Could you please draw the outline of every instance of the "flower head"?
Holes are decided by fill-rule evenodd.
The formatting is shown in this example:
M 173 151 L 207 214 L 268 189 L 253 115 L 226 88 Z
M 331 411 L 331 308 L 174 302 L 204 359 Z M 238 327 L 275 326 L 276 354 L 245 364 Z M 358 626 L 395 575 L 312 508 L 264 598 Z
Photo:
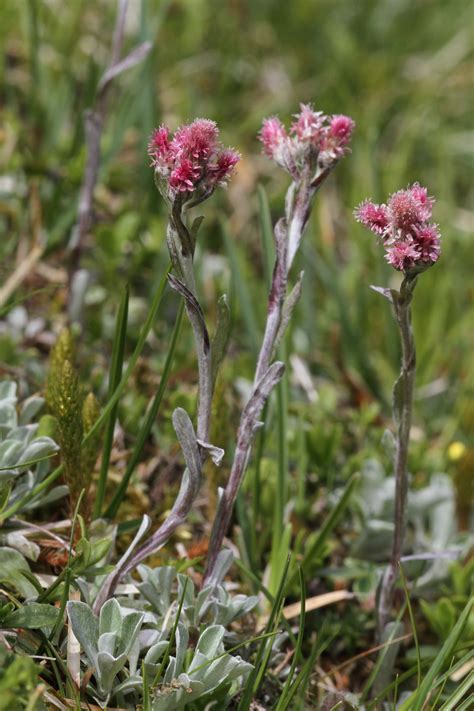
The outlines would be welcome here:
M 440 234 L 437 225 L 429 222 L 431 217 L 434 200 L 428 196 L 428 190 L 415 182 L 411 187 L 393 193 L 386 204 L 379 205 L 366 200 L 354 211 L 355 219 L 372 231 L 382 240 L 386 253 L 385 258 L 397 270 L 406 272 L 412 269 L 422 270 L 432 265 L 438 260 L 440 253 Z
M 228 179 L 231 175 L 235 166 L 240 158 L 240 154 L 230 147 L 222 150 L 216 155 L 214 163 L 209 163 L 208 168 L 211 180 L 218 185 L 225 185 Z
M 423 219 L 418 201 L 414 198 L 410 190 L 411 189 L 396 191 L 390 198 L 388 203 L 388 207 L 391 217 L 392 224 L 397 228 L 404 230 L 409 230 Z
M 329 132 L 329 135 L 337 141 L 341 147 L 346 146 L 350 139 L 356 123 L 349 117 L 344 115 L 334 115 L 331 120 Z
M 396 269 L 400 271 L 405 271 L 415 266 L 418 259 L 418 253 L 414 246 L 406 242 L 396 242 L 388 247 L 384 258 Z
M 216 147 L 218 135 L 218 130 L 217 125 L 214 121 L 206 119 L 196 119 L 192 123 L 179 128 L 175 133 L 170 146 L 174 154 L 200 161 L 207 159 Z
M 280 120 L 276 117 L 269 117 L 271 118 L 264 119 L 259 137 L 263 145 L 264 151 L 269 158 L 275 159 L 277 152 L 282 144 L 287 141 L 288 138 L 286 130 Z
M 310 104 L 300 104 L 300 113 L 295 115 L 295 120 L 291 126 L 291 133 L 300 141 L 316 144 L 320 141 L 325 121 L 327 117 L 321 112 L 315 112 Z
M 304 175 L 309 175 L 311 180 L 315 179 L 320 173 L 332 168 L 347 150 L 351 135 L 355 125 L 353 120 L 348 117 L 340 115 L 330 118 L 320 111 L 315 111 L 311 104 L 300 104 L 300 112 L 296 114 L 288 132 L 277 117 L 266 118 L 263 122 L 259 137 L 262 142 L 265 154 L 288 172 L 296 182 L 300 181 Z
M 160 189 L 165 198 L 172 202 L 179 194 L 183 204 L 191 201 L 195 204 L 208 197 L 218 185 L 224 185 L 232 173 L 240 157 L 238 153 L 229 148 L 224 149 L 218 141 L 219 132 L 216 123 L 208 119 L 196 119 L 191 123 L 180 127 L 171 139 L 167 126 L 161 126 L 153 132 L 148 145 L 148 152 L 151 158 Z
M 415 229 L 415 242 L 416 248 L 420 256 L 421 261 L 434 263 L 438 260 L 440 253 L 440 234 L 437 225 L 428 223 Z
M 389 214 L 386 206 L 375 204 L 368 200 L 365 200 L 354 212 L 356 220 L 371 230 L 379 236 L 383 236 L 385 233 L 389 225 Z

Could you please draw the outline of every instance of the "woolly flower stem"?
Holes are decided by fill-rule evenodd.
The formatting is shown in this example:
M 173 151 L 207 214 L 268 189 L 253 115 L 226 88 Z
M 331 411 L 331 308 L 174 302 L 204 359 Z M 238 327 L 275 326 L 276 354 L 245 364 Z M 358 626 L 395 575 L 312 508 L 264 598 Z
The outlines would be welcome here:
M 378 606 L 378 624 L 380 638 L 388 621 L 390 620 L 395 588 L 406 531 L 406 509 L 408 485 L 408 461 L 409 441 L 412 417 L 412 407 L 416 368 L 416 353 L 411 321 L 411 303 L 416 282 L 416 276 L 406 275 L 402 283 L 400 292 L 392 292 L 394 311 L 400 334 L 402 351 L 401 368 L 400 374 L 394 386 L 393 399 L 394 420 L 397 425 L 395 459 L 395 494 L 394 531 L 391 558 L 381 583 Z
M 259 417 L 262 409 L 273 388 L 283 375 L 284 367 L 283 363 L 274 363 L 278 368 L 271 377 L 271 363 L 282 329 L 287 324 L 282 324 L 283 309 L 287 293 L 288 275 L 295 255 L 297 251 L 310 213 L 312 200 L 317 188 L 310 185 L 309 180 L 304 179 L 300 185 L 292 184 L 288 190 L 286 202 L 285 217 L 276 224 L 274 234 L 276 249 L 276 257 L 269 296 L 266 326 L 262 343 L 258 358 L 251 396 L 247 405 L 242 414 L 238 432 L 236 450 L 227 486 L 221 491 L 218 509 L 211 534 L 207 565 L 204 576 L 203 585 L 212 577 L 218 554 L 229 526 L 233 510 L 246 469 L 254 433 L 260 424 Z

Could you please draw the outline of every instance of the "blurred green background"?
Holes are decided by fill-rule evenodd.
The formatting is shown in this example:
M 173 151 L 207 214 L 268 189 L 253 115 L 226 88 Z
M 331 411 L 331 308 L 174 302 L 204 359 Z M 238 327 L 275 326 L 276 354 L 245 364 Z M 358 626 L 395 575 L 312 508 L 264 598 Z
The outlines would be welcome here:
M 458 439 L 468 447 L 473 421 L 472 199 L 473 195 L 473 5 L 462 0 L 225 0 L 131 0 L 127 17 L 126 50 L 147 39 L 153 41 L 153 50 L 143 64 L 122 75 L 114 85 L 103 140 L 103 161 L 96 196 L 97 219 L 82 262 L 95 280 L 88 294 L 84 334 L 93 373 L 107 360 L 116 306 L 125 282 L 130 281 L 133 295 L 130 339 L 135 337 L 149 297 L 167 263 L 164 206 L 155 189 L 145 147 L 152 128 L 165 121 L 172 129 L 199 115 L 218 121 L 223 142 L 235 146 L 243 155 L 236 179 L 202 208 L 206 216 L 197 258 L 204 304 L 212 322 L 217 294 L 230 291 L 234 321 L 229 366 L 222 376 L 228 383 L 239 375 L 250 376 L 253 347 L 263 326 L 266 301 L 257 185 L 266 187 L 274 221 L 280 216 L 288 178 L 262 156 L 256 136 L 263 116 L 278 114 L 287 122 L 303 100 L 328 113 L 348 113 L 357 123 L 352 148 L 318 196 L 297 267 L 306 269 L 304 291 L 289 341 L 318 383 L 331 383 L 336 393 L 329 406 L 337 420 L 339 404 L 360 408 L 379 401 L 383 416 L 390 417 L 390 391 L 398 368 L 399 340 L 387 303 L 368 288 L 369 284 L 396 285 L 398 276 L 385 264 L 380 246 L 352 218 L 353 208 L 366 197 L 382 201 L 388 194 L 418 179 L 436 198 L 435 216 L 444 238 L 441 261 L 420 279 L 413 310 L 418 352 L 416 425 L 438 445 L 434 466 L 448 466 L 448 446 Z M 0 156 L 3 176 L 0 181 L 1 282 L 37 239 L 45 239 L 49 272 L 30 276 L 12 298 L 23 298 L 40 289 L 35 298 L 24 301 L 30 317 L 41 315 L 55 331 L 64 306 L 65 287 L 61 280 L 85 162 L 83 112 L 93 103 L 96 84 L 108 63 L 116 9 L 113 0 L 2 0 L 0 11 L 1 64 L 0 69 Z M 166 350 L 177 301 L 169 294 L 149 355 L 158 368 Z M 23 361 L 3 333 L 1 359 L 17 367 Z M 188 332 L 180 349 L 182 366 L 193 366 Z M 296 385 L 291 401 L 306 400 Z M 318 417 L 316 405 L 309 415 Z

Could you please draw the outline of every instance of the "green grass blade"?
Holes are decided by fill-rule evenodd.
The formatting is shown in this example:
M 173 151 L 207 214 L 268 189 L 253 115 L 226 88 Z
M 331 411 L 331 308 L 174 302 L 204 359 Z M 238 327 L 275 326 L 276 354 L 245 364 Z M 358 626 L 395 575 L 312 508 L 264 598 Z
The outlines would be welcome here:
M 168 662 L 175 639 L 176 635 L 176 631 L 179 623 L 186 593 L 189 578 L 186 578 L 183 589 L 176 616 L 170 635 L 167 648 L 166 649 L 161 663 L 156 673 L 152 686 L 156 686 L 159 682 L 164 671 L 166 671 L 166 665 Z
M 355 487 L 359 480 L 359 473 L 354 473 L 347 483 L 342 495 L 337 503 L 325 521 L 318 535 L 314 540 L 311 545 L 304 553 L 302 563 L 303 570 L 306 569 L 310 561 L 322 554 L 326 542 L 331 532 L 341 517 L 349 503 Z M 290 580 L 290 584 L 294 583 L 293 575 Z
M 128 320 L 129 289 L 127 284 L 122 296 L 117 315 L 109 377 L 108 400 L 112 397 L 120 382 L 122 375 L 126 336 Z M 93 511 L 93 516 L 97 519 L 101 514 L 104 500 L 113 441 L 118 408 L 118 400 L 110 411 L 107 421 L 103 443 L 101 465 Z
M 461 705 L 457 707 L 456 711 L 469 711 L 473 709 L 474 707 L 474 693 L 472 693 Z
M 293 698 L 297 690 L 298 686 L 295 681 L 293 685 L 293 678 L 296 670 L 296 666 L 301 656 L 304 636 L 305 624 L 305 607 L 306 599 L 305 582 L 303 572 L 300 566 L 298 566 L 299 579 L 300 583 L 300 600 L 301 608 L 299 620 L 299 624 L 297 642 L 288 676 L 286 681 L 279 701 L 276 707 L 275 711 L 285 711 L 289 708 Z
M 241 306 L 242 312 L 242 316 L 248 335 L 249 345 L 255 357 L 258 355 L 259 330 L 255 316 L 255 308 L 250 299 L 248 285 L 243 277 L 238 255 L 233 238 L 229 233 L 226 223 L 222 220 L 221 225 L 221 229 L 229 259 L 233 278 L 238 295 L 238 300 Z
M 147 318 L 142 328 L 137 344 L 122 378 L 113 395 L 106 405 L 100 416 L 85 436 L 82 443 L 84 443 L 99 429 L 106 420 L 111 411 L 120 398 L 131 374 L 135 366 L 142 351 L 160 305 L 167 282 L 167 278 L 171 265 L 169 265 L 161 279 L 149 310 Z
M 184 303 L 181 300 L 162 374 L 159 386 L 152 403 L 139 431 L 138 436 L 124 475 L 116 492 L 115 493 L 109 506 L 104 514 L 106 518 L 114 518 L 117 514 L 119 508 L 125 496 L 130 479 L 140 459 L 144 445 L 150 433 L 157 416 L 169 378 L 182 322 L 184 310 Z
M 417 691 L 412 694 L 400 707 L 399 711 L 421 711 L 436 681 L 438 675 L 445 665 L 450 664 L 457 644 L 466 624 L 474 601 L 472 597 L 468 602 L 431 666 Z
M 276 595 L 280 582 L 285 562 L 290 550 L 292 534 L 292 527 L 289 522 L 284 528 L 278 539 L 278 545 L 273 545 L 272 547 L 270 561 L 270 573 L 268 586 L 271 594 Z M 273 525 L 276 527 L 277 523 L 275 519 Z
M 263 640 L 257 653 L 254 669 L 248 678 L 244 692 L 238 707 L 238 711 L 247 711 L 250 705 L 252 698 L 257 694 L 265 674 L 271 652 L 271 645 L 265 640 Z M 286 558 L 286 563 L 281 578 L 279 588 L 275 597 L 273 605 L 265 630 L 266 633 L 275 631 L 279 623 L 284 602 L 284 592 L 290 561 L 290 555 Z
M 413 634 L 416 651 L 418 672 L 417 670 L 417 687 L 419 687 L 421 683 L 421 660 L 420 649 L 416 626 L 414 615 L 410 599 L 406 578 L 404 573 L 403 566 L 400 561 L 399 565 L 400 573 L 403 586 L 410 619 L 411 626 Z
M 58 452 L 54 452 L 39 458 L 23 462 L 18 463 L 7 467 L 1 467 L 0 472 L 14 470 L 23 467 L 29 467 L 46 460 L 57 456 Z
M 459 685 L 446 701 L 440 708 L 439 711 L 457 711 L 460 707 L 458 704 L 463 700 L 464 695 L 474 688 L 474 671 L 471 671 Z M 438 708 L 436 704 L 434 708 Z
M 389 657 L 387 661 L 387 655 L 393 656 L 393 645 L 399 645 L 401 641 L 399 635 L 401 622 L 407 606 L 403 604 L 395 620 L 390 633 L 387 639 L 381 642 L 383 645 L 379 652 L 374 666 L 364 686 L 361 696 L 361 702 L 366 699 L 372 686 L 376 685 L 379 679 L 379 688 L 383 688 L 385 682 L 380 680 L 381 673 L 386 673 L 386 661 L 393 671 L 394 660 Z M 374 692 L 377 693 L 377 687 Z

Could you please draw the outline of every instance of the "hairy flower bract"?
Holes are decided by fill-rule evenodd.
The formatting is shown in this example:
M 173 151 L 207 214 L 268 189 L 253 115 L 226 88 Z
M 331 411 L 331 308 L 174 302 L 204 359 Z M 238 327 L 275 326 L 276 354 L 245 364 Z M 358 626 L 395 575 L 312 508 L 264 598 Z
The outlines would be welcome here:
M 440 253 L 440 233 L 437 225 L 430 222 L 434 199 L 428 196 L 428 190 L 417 182 L 406 189 L 397 191 L 390 196 L 386 204 L 376 204 L 369 200 L 362 202 L 354 212 L 356 220 L 369 229 L 380 238 L 386 251 L 385 259 L 396 269 L 405 272 L 415 269 L 421 270 L 430 266 L 438 260 Z
M 231 148 L 224 148 L 218 140 L 219 131 L 216 123 L 212 120 L 199 118 L 188 124 L 178 128 L 172 138 L 167 126 L 163 125 L 153 131 L 148 146 L 148 152 L 151 158 L 151 164 L 155 171 L 159 188 L 165 198 L 172 202 L 179 194 L 183 203 L 192 201 L 194 205 L 210 196 L 217 186 L 225 185 L 240 158 L 239 154 Z
M 311 104 L 300 104 L 300 112 L 296 114 L 288 132 L 278 117 L 271 117 L 264 120 L 259 136 L 262 143 L 265 154 L 283 168 L 298 182 L 308 170 L 312 178 L 315 173 L 332 167 L 347 151 L 355 123 L 350 117 L 342 115 L 329 117 L 320 111 L 315 111 Z

